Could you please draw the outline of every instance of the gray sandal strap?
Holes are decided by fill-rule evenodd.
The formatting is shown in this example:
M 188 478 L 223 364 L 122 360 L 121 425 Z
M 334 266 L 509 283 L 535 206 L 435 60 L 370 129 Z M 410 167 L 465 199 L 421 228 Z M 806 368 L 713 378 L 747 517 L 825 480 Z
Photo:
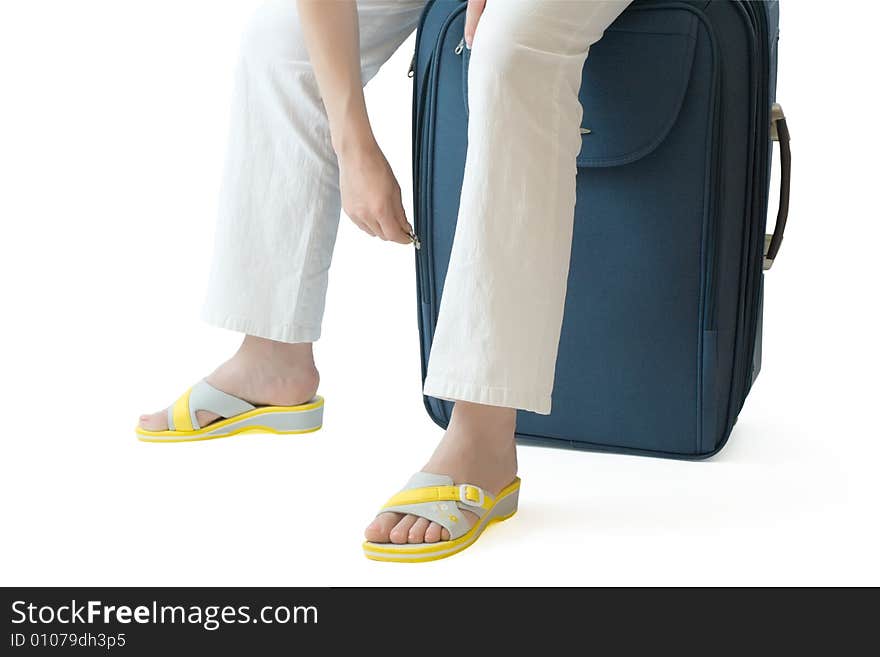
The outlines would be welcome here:
M 196 415 L 198 411 L 205 411 L 218 415 L 223 418 L 230 418 L 255 409 L 254 405 L 237 397 L 219 390 L 203 380 L 193 386 L 189 392 L 188 409 L 193 429 L 197 430 L 201 428 Z M 172 405 L 168 410 L 168 424 L 169 430 L 176 430 Z
M 482 517 L 486 512 L 482 502 L 492 497 L 478 487 L 470 485 L 456 486 L 462 493 L 457 500 L 445 500 L 387 505 L 380 511 L 415 515 L 436 523 L 448 530 L 451 540 L 461 537 L 469 531 L 471 525 L 461 512 L 465 510 Z M 440 486 L 445 487 L 455 487 L 452 479 L 448 476 L 419 472 L 412 477 L 402 491 Z M 471 501 L 464 491 L 479 492 L 478 499 Z

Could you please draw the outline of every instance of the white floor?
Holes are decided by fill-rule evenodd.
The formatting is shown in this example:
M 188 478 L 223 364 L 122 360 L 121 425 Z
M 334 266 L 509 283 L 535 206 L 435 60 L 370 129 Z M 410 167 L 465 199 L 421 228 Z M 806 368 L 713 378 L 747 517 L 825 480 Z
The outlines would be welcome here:
M 3 584 L 376 585 L 517 584 L 878 584 L 877 478 L 878 441 L 845 416 L 831 413 L 820 392 L 798 383 L 783 397 L 784 370 L 770 363 L 725 452 L 708 463 L 688 463 L 534 448 L 521 449 L 521 472 L 524 482 L 520 514 L 489 531 L 474 548 L 448 561 L 415 566 L 370 563 L 361 556 L 359 532 L 376 508 L 419 465 L 441 433 L 421 413 L 416 369 L 398 364 L 386 365 L 379 353 L 362 357 L 358 369 L 333 360 L 325 369 L 327 405 L 326 429 L 308 436 L 284 438 L 258 436 L 184 445 L 150 445 L 134 442 L 129 428 L 139 407 L 131 399 L 155 397 L 164 380 L 154 373 L 116 384 L 94 397 L 84 391 L 100 389 L 125 369 L 95 371 L 82 379 L 82 392 L 52 405 L 26 405 L 34 420 L 29 427 L 17 421 L 5 438 L 2 481 L 4 542 L 0 573 Z M 402 340 L 401 350 L 414 357 L 414 340 Z M 150 359 L 123 359 L 149 370 Z M 377 378 L 389 394 L 360 394 L 378 388 Z
M 0 583 L 7 585 L 87 585 L 880 584 L 878 510 L 878 359 L 875 249 L 880 233 L 873 191 L 877 178 L 877 135 L 863 130 L 858 141 L 818 130 L 822 125 L 841 131 L 839 99 L 868 104 L 857 70 L 832 69 L 812 34 L 848 35 L 853 61 L 870 61 L 870 21 L 833 25 L 847 16 L 817 18 L 797 2 L 784 6 L 780 94 L 791 117 L 796 166 L 790 229 L 777 266 L 767 276 L 764 369 L 727 448 L 710 462 L 690 463 L 533 448 L 521 449 L 521 513 L 489 531 L 471 550 L 446 561 L 414 566 L 370 563 L 360 553 L 360 532 L 379 504 L 421 465 L 441 434 L 421 408 L 412 250 L 369 240 L 343 219 L 319 355 L 327 425 L 317 434 L 286 438 L 259 436 L 171 446 L 137 443 L 131 430 L 140 411 L 158 409 L 233 350 L 236 337 L 198 324 L 222 151 L 233 40 L 248 3 L 184 3 L 95 3 L 101 16 L 56 2 L 57 21 L 44 23 L 35 9 L 21 9 L 14 35 L 0 11 L 1 74 L 27 98 L 0 127 L 0 174 L 12 181 L 0 199 L 3 222 L 0 263 L 4 305 L 0 351 L 0 397 L 5 403 L 0 462 Z M 377 79 L 368 98 L 377 133 L 408 197 L 408 44 Z M 27 40 L 27 27 L 46 29 L 50 50 Z M 813 79 L 822 78 L 824 94 L 815 96 Z M 85 94 L 90 103 L 56 102 Z

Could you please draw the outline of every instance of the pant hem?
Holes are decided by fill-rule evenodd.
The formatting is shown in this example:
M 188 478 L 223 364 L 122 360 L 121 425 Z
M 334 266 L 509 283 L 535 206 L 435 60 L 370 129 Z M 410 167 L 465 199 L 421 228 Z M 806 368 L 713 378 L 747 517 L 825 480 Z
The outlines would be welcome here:
M 432 380 L 429 376 L 425 382 L 423 390 L 425 395 L 448 401 L 464 401 L 494 406 L 506 407 L 548 415 L 551 411 L 551 395 L 534 391 L 528 392 L 518 391 L 508 388 L 495 386 Z
M 318 341 L 321 331 L 320 327 L 307 327 L 284 324 L 271 326 L 259 321 L 240 317 L 218 315 L 204 310 L 202 314 L 202 320 L 208 324 L 216 327 L 270 340 L 287 343 L 308 343 Z

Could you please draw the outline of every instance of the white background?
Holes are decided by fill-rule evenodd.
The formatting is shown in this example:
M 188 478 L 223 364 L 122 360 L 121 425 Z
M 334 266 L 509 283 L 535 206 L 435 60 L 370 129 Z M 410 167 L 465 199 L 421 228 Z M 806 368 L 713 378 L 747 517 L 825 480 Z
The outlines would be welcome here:
M 360 552 L 361 531 L 379 505 L 421 466 L 441 434 L 421 407 L 413 250 L 372 240 L 343 219 L 335 257 L 323 337 L 316 349 L 327 404 L 325 429 L 302 437 L 253 436 L 178 446 L 137 443 L 132 432 L 139 413 L 160 409 L 235 350 L 238 336 L 199 323 L 228 118 L 227 109 L 238 36 L 254 2 L 206 0 L 52 1 L 0 4 L 0 279 L 2 283 L 0 518 L 0 584 L 33 585 L 880 584 L 877 294 L 880 229 L 876 84 L 878 11 L 873 4 L 783 0 L 779 90 L 793 136 L 794 176 L 790 225 L 780 258 L 767 278 L 764 367 L 727 448 L 710 462 L 691 463 L 533 448 L 520 449 L 523 490 L 519 515 L 487 533 L 474 548 L 449 560 L 415 566 L 369 563 Z M 410 199 L 410 40 L 370 85 L 367 98 L 378 138 Z

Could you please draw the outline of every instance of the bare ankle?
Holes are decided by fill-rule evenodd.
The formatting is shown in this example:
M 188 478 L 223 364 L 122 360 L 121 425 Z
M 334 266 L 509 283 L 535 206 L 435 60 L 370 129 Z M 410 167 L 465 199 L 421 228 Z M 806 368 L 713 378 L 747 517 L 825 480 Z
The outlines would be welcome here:
M 319 382 L 319 374 L 314 362 L 311 343 L 287 344 L 247 335 L 237 353 L 207 377 L 208 382 L 220 389 L 259 405 L 293 406 L 311 400 L 316 394 Z
M 460 401 L 456 401 L 447 431 L 458 434 L 480 436 L 484 439 L 496 439 L 502 441 L 513 440 L 516 423 L 516 409 Z
M 284 343 L 254 336 L 246 335 L 236 355 L 245 361 L 253 361 L 276 364 L 281 367 L 309 369 L 315 367 L 312 343 Z

